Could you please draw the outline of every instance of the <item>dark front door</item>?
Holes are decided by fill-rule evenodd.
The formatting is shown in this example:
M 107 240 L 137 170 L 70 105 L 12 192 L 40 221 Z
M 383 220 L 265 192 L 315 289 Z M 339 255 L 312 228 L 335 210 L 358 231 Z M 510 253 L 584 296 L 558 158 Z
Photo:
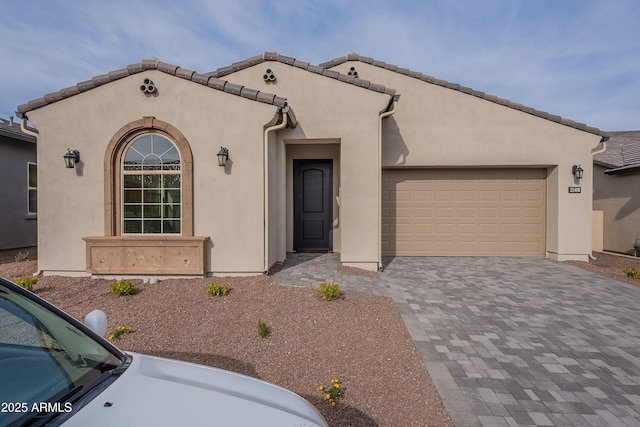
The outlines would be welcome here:
M 332 159 L 314 159 L 312 160 L 293 160 L 294 198 L 294 250 L 301 252 L 332 251 Z

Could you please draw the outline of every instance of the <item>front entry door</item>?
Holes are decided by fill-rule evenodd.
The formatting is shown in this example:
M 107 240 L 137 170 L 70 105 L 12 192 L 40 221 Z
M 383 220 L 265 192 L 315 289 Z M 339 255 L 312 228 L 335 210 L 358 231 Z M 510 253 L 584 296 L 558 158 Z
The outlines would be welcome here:
M 294 198 L 294 250 L 301 252 L 323 252 L 332 250 L 332 159 L 318 159 L 308 160 L 293 160 Z

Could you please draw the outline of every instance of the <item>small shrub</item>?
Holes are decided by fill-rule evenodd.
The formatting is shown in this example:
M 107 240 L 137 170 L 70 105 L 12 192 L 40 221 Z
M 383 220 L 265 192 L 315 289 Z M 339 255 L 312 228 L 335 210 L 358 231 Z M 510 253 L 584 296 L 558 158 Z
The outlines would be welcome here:
M 33 277 L 26 275 L 15 279 L 15 283 L 19 285 L 21 287 L 29 291 L 33 291 L 33 285 L 37 283 L 38 279 L 35 277 Z
M 338 283 L 332 282 L 334 283 L 320 283 L 319 287 L 316 291 L 316 296 L 321 299 L 326 301 L 330 301 L 339 297 L 340 295 L 340 287 Z
M 631 268 L 623 269 L 623 271 L 628 277 L 636 279 L 640 279 L 640 272 L 637 267 L 638 266 L 634 266 Z
M 14 258 L 16 262 L 21 262 L 30 260 L 29 259 L 29 251 L 24 252 L 20 251 L 15 255 L 15 257 Z
M 136 293 L 136 290 L 129 280 L 120 280 L 110 284 L 110 292 L 115 295 L 119 297 L 123 295 L 132 295 Z
M 207 288 L 207 293 L 212 297 L 221 296 L 225 296 L 228 292 L 228 288 L 227 284 L 219 285 L 215 282 L 212 282 Z
M 127 326 L 121 325 L 120 325 L 116 327 L 116 328 L 113 332 L 109 333 L 108 338 L 111 341 L 118 338 L 131 332 L 131 328 Z
M 260 320 L 258 322 L 258 333 L 261 338 L 269 338 L 271 334 L 270 328 L 265 323 Z
M 323 393 L 326 400 L 332 407 L 336 406 L 338 400 L 343 397 L 343 389 L 340 384 L 339 379 L 335 378 L 331 380 L 331 387 L 327 388 L 323 386 L 319 386 L 319 390 Z

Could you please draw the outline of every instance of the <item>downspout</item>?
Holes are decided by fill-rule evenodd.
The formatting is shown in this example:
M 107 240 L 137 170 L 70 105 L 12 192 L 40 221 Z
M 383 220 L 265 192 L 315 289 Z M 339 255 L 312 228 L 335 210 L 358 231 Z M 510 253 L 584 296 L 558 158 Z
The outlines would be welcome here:
M 269 175 L 268 162 L 269 153 L 268 150 L 269 134 L 273 131 L 281 130 L 287 127 L 289 107 L 286 105 L 279 109 L 278 113 L 281 119 L 281 122 L 264 129 L 263 160 L 264 163 L 263 168 L 264 172 L 263 181 L 263 197 L 264 219 L 264 274 L 267 274 L 269 269 L 269 205 L 268 180 Z
M 390 116 L 395 113 L 397 102 L 400 97 L 399 93 L 392 96 L 386 109 L 379 114 L 378 129 L 378 175 L 377 179 L 378 187 L 378 243 L 378 270 L 382 270 L 382 246 L 381 242 L 382 236 L 382 120 L 385 118 Z
M 591 163 L 593 167 L 593 159 L 595 155 L 605 152 L 607 147 L 607 141 L 608 141 L 610 137 L 608 136 L 603 136 L 601 140 L 599 145 L 603 145 L 601 149 L 594 149 L 596 150 L 591 152 L 592 157 L 592 161 Z M 593 254 L 592 250 L 589 255 L 590 260 L 596 260 L 596 259 Z M 592 179 L 593 181 L 593 176 Z
M 26 134 L 32 136 L 37 139 L 36 140 L 36 146 L 37 148 L 39 134 L 28 129 L 26 123 L 27 123 L 27 119 L 25 115 L 21 115 L 20 127 L 21 131 Z M 43 272 L 39 269 L 34 273 L 33 272 L 32 276 L 38 276 Z M 39 150 L 36 150 L 37 154 Z M 36 158 L 36 162 L 38 162 L 37 160 Z

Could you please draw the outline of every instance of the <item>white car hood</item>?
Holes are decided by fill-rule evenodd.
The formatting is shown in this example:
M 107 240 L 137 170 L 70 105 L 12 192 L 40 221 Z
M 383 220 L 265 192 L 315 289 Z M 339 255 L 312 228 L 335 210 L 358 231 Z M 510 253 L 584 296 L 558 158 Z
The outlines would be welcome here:
M 323 426 L 327 425 L 314 407 L 301 397 L 283 388 L 246 376 L 218 369 L 187 363 L 132 353 L 133 357 L 131 365 L 117 380 L 65 422 L 63 426 L 180 426 L 214 425 L 219 426 Z

